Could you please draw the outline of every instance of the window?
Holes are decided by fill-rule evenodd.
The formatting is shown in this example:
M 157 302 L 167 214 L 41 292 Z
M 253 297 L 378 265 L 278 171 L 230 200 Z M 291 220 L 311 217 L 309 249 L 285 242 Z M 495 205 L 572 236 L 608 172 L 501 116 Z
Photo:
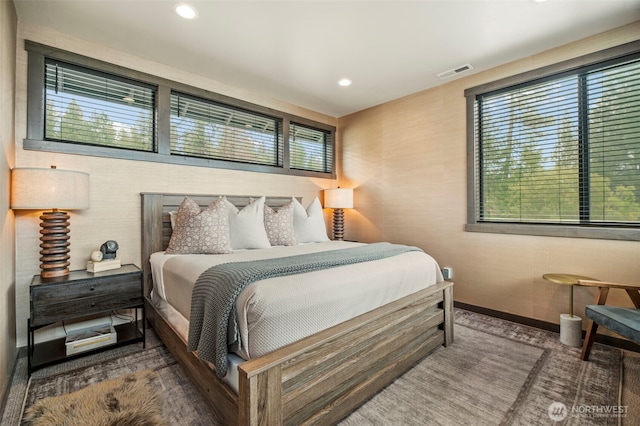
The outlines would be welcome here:
M 75 143 L 149 151 L 154 151 L 154 129 L 155 87 L 105 74 L 51 59 L 45 59 L 45 139 Z
M 184 84 L 36 43 L 26 40 L 25 47 L 29 54 L 28 75 L 27 136 L 23 142 L 23 149 L 186 165 L 335 179 L 335 127 Z
M 534 228 L 518 228 L 517 225 L 537 225 L 539 230 L 530 233 L 555 234 L 540 228 L 546 226 L 584 228 L 589 227 L 631 229 L 640 228 L 640 57 L 637 53 L 564 71 L 490 91 L 473 93 L 468 104 L 472 109 L 468 115 L 473 118 L 472 152 L 473 193 L 470 197 L 473 215 L 468 222 L 472 225 L 488 225 L 511 224 L 516 224 L 502 233 Z
M 329 132 L 291 123 L 289 131 L 290 162 L 293 169 L 310 170 L 322 172 L 328 172 L 332 170 L 333 166 L 333 158 L 331 133 Z
M 276 166 L 282 166 L 282 141 L 280 137 L 281 120 L 237 108 L 234 108 L 214 102 L 178 93 L 171 93 L 171 153 L 183 155 Z

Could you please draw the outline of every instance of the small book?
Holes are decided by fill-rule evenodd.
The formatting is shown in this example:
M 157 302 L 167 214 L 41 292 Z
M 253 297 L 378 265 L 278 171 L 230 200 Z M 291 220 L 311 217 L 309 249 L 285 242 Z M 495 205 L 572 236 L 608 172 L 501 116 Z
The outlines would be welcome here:
M 87 271 L 94 273 L 117 269 L 121 267 L 121 263 L 120 259 L 111 259 L 107 260 L 103 260 L 99 262 L 87 261 Z
M 115 330 L 112 326 L 104 326 L 104 327 L 85 329 L 70 333 L 65 337 L 66 355 L 71 355 L 118 342 L 117 341 L 117 334 Z

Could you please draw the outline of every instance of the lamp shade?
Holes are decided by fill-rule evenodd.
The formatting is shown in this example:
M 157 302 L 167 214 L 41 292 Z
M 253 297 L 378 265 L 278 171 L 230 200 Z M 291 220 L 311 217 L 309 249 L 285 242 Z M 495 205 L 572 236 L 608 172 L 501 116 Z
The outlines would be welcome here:
M 324 208 L 353 208 L 353 189 L 341 188 L 337 188 L 333 189 L 328 189 L 324 190 Z
M 11 171 L 12 184 L 10 204 L 12 209 L 30 209 L 34 210 L 55 209 L 61 209 L 68 210 L 89 208 L 89 174 L 82 172 L 63 170 L 52 168 L 47 169 L 41 168 L 16 168 Z

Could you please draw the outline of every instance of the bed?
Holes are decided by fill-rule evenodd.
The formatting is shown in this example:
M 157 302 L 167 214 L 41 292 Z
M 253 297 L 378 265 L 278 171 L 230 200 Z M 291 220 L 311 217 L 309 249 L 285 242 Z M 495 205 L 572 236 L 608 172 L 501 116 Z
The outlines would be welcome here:
M 183 366 L 196 386 L 206 398 L 223 424 L 259 425 L 264 424 L 335 424 L 438 347 L 450 345 L 453 340 L 453 282 L 440 281 L 388 303 L 266 353 L 237 364 L 237 388 L 217 376 L 211 365 L 187 350 L 185 331 L 171 321 L 165 310 L 155 301 L 154 284 L 150 259 L 152 255 L 167 249 L 172 231 L 170 213 L 176 211 L 187 195 L 203 208 L 217 199 L 218 195 L 142 193 L 142 243 L 143 275 L 149 323 L 174 356 Z M 290 202 L 291 197 L 266 197 L 266 204 L 276 209 Z M 226 197 L 234 206 L 243 207 L 249 203 L 250 197 Z

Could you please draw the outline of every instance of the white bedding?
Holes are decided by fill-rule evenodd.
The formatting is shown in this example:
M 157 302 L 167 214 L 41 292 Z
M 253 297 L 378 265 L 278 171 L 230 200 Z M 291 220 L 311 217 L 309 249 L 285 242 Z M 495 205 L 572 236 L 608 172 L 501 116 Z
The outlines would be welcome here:
M 422 252 L 409 252 L 400 255 L 372 262 L 361 263 L 297 275 L 269 279 L 257 282 L 247 287 L 239 296 L 236 304 L 242 345 L 238 353 L 244 359 L 259 357 L 281 347 L 425 288 L 443 280 L 439 266 L 432 257 Z M 264 249 L 237 251 L 232 254 L 212 255 L 167 255 L 162 252 L 154 253 L 150 258 L 154 284 L 154 298 L 166 300 L 173 308 L 165 310 L 175 317 L 182 316 L 178 330 L 187 339 L 191 292 L 194 284 L 200 274 L 210 267 L 222 263 L 281 257 L 356 246 L 360 243 L 331 241 L 322 243 Z

